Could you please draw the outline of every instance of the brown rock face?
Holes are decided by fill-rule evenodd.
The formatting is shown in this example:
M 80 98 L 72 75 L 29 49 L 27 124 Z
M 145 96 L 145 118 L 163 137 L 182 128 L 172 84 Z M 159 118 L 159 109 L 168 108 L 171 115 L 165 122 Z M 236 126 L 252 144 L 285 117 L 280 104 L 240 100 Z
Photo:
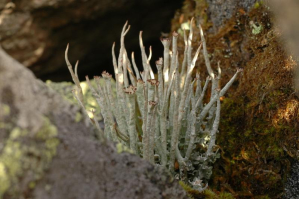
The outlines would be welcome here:
M 173 30 L 181 28 L 179 22 L 187 22 L 192 16 L 198 16 L 202 25 L 206 30 L 207 47 L 212 67 L 216 70 L 217 62 L 220 61 L 222 73 L 222 86 L 226 78 L 231 76 L 232 72 L 238 67 L 243 68 L 243 74 L 235 83 L 227 94 L 222 99 L 221 117 L 219 131 L 216 142 L 220 146 L 221 158 L 214 164 L 213 176 L 208 185 L 215 190 L 228 191 L 236 198 L 251 198 L 259 197 L 278 198 L 282 197 L 284 191 L 287 191 L 287 197 L 298 192 L 293 183 L 297 176 L 293 174 L 288 181 L 289 184 L 285 187 L 285 180 L 290 172 L 291 164 L 299 158 L 298 125 L 298 113 L 299 101 L 295 93 L 293 81 L 293 69 L 298 68 L 297 64 L 294 59 L 284 48 L 281 35 L 286 36 L 289 42 L 296 46 L 296 30 L 297 24 L 292 26 L 298 17 L 287 21 L 292 14 L 298 14 L 291 11 L 297 5 L 279 2 L 278 8 L 282 17 L 283 27 L 290 27 L 289 32 L 285 33 L 282 29 L 273 22 L 273 10 L 265 4 L 248 0 L 244 1 L 234 0 L 223 1 L 218 0 L 197 1 L 193 4 L 186 0 L 185 5 L 182 10 L 173 21 Z M 194 28 L 194 40 L 200 42 L 198 29 Z M 199 70 L 205 67 L 203 58 L 199 58 L 198 65 Z M 285 9 L 287 5 L 292 5 L 293 8 Z M 268 1 L 274 4 L 275 1 Z
M 147 46 L 153 45 L 153 60 L 156 60 L 162 52 L 162 46 L 159 40 L 162 31 L 166 32 L 169 31 L 170 21 L 175 10 L 180 7 L 181 0 L 172 1 L 168 0 L 161 1 L 155 0 L 132 1 L 128 0 L 118 1 L 103 0 L 99 1 L 95 0 L 68 0 L 64 1 L 56 0 L 35 0 L 31 1 L 21 0 L 11 2 L 7 0 L 0 0 L 0 7 L 1 11 L 0 18 L 0 25 L 1 45 L 8 53 L 27 67 L 28 67 L 39 77 L 43 79 L 47 79 L 64 80 L 69 77 L 63 58 L 63 53 L 68 42 L 71 47 L 70 57 L 80 60 L 81 69 L 80 74 L 85 75 L 96 75 L 96 71 L 100 71 L 112 69 L 111 52 L 111 47 L 114 40 L 118 45 L 120 30 L 127 19 L 132 26 L 130 32 L 127 37 L 127 48 L 129 54 L 133 50 L 137 52 L 137 59 L 140 51 L 138 45 L 138 31 L 143 30 L 144 43 Z

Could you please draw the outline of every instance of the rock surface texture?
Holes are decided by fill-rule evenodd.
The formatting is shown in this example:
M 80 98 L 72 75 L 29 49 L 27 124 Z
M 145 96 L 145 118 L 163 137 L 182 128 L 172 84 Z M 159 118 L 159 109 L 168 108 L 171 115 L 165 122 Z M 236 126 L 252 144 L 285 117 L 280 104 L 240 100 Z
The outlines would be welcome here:
M 83 199 L 118 198 L 186 198 L 185 192 L 166 172 L 131 154 L 125 153 L 118 153 L 114 144 L 109 142 L 104 144 L 99 143 L 95 137 L 93 129 L 88 126 L 88 121 L 80 114 L 80 110 L 75 106 L 68 103 L 59 95 L 40 81 L 36 79 L 31 72 L 0 49 L 0 198 L 7 199 L 23 198 L 46 199 L 56 199 L 73 198 Z
M 277 0 L 267 0 L 268 3 L 275 14 L 275 17 L 276 23 L 279 27 L 279 29 L 281 32 L 281 38 L 280 38 L 283 42 L 284 44 L 295 59 L 295 60 L 299 61 L 299 26 L 298 21 L 299 13 L 297 12 L 299 8 L 299 2 L 295 0 L 287 0 L 282 2 Z M 297 67 L 296 69 L 295 78 L 296 93 L 298 97 L 299 95 L 299 68 Z
M 244 9 L 248 12 L 252 6 L 257 0 L 207 0 L 207 4 L 209 5 L 208 9 L 208 13 L 210 17 L 210 19 L 213 24 L 213 28 L 214 32 L 219 28 L 225 24 L 226 20 L 227 20 L 231 18 L 236 14 L 239 9 Z
M 134 50 L 139 54 L 138 37 L 139 31 L 144 30 L 143 38 L 146 45 L 153 45 L 153 60 L 157 60 L 159 55 L 163 51 L 159 39 L 161 35 L 161 30 L 165 32 L 169 31 L 171 18 L 173 17 L 174 11 L 180 7 L 182 0 L 177 0 L 173 1 L 169 0 L 144 0 L 140 1 L 124 0 L 123 1 L 97 0 L 34 0 L 30 1 L 24 0 L 13 1 L 7 0 L 0 0 L 0 27 L 1 45 L 9 54 L 34 72 L 37 77 L 44 79 L 67 80 L 69 75 L 63 59 L 63 53 L 68 42 L 71 47 L 70 57 L 80 60 L 79 74 L 86 75 L 96 75 L 94 71 L 112 70 L 111 51 L 111 47 L 114 41 L 118 44 L 120 34 L 122 27 L 127 19 L 132 26 L 130 32 L 127 36 L 127 48 L 129 53 Z M 136 58 L 141 57 L 137 53 Z
M 287 199 L 294 199 L 298 198 L 299 194 L 299 163 L 298 161 L 294 163 L 292 167 L 291 174 L 287 180 L 285 187 L 285 191 L 284 198 Z

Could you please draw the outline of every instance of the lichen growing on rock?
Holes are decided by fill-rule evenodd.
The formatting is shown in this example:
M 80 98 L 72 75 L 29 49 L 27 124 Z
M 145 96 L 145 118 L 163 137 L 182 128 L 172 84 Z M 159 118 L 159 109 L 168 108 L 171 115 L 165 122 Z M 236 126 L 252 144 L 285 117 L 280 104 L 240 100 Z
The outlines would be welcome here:
M 27 130 L 15 127 L 11 130 L 9 137 L 6 141 L 0 155 L 0 199 L 5 195 L 6 196 L 14 197 L 19 194 L 21 185 L 18 183 L 20 176 L 26 176 L 25 185 L 26 186 L 32 187 L 35 181 L 39 180 L 44 173 L 45 169 L 47 169 L 53 157 L 56 153 L 56 149 L 59 143 L 59 139 L 57 137 L 57 131 L 56 127 L 52 124 L 48 118 L 44 117 L 43 120 L 43 125 L 38 132 L 33 134 Z
M 68 103 L 59 95 L 40 81 L 35 79 L 31 72 L 8 55 L 0 47 L 0 109 L 4 104 L 9 106 L 10 114 L 5 116 L 0 111 L 0 121 L 8 125 L 4 128 L 0 127 L 0 177 L 1 199 L 35 198 L 49 199 L 82 198 L 142 198 L 146 199 L 157 198 L 186 198 L 185 193 L 179 186 L 166 172 L 156 168 L 134 155 L 126 153 L 118 154 L 113 143 L 99 143 L 94 136 L 94 130 L 86 125 L 85 120 L 75 121 L 79 108 Z M 16 163 L 9 168 L 11 162 Z
M 76 105 L 78 104 L 76 100 L 72 94 L 72 90 L 75 89 L 75 85 L 70 82 L 61 82 L 57 83 L 49 80 L 46 83 L 49 87 L 57 92 L 67 101 L 72 104 Z M 88 112 L 90 117 L 93 117 L 93 115 L 97 115 L 98 116 L 97 120 L 102 120 L 100 112 L 101 112 L 101 110 L 97 105 L 97 103 L 93 96 L 91 91 L 88 87 L 87 83 L 83 80 L 80 84 L 82 88 L 85 101 L 84 100 L 84 104 Z M 115 83 L 116 82 L 112 81 L 113 94 L 115 95 Z M 79 115 L 76 115 L 75 121 L 79 121 L 80 120 Z M 96 86 L 96 83 L 94 81 L 91 81 L 92 86 Z M 101 79 L 100 82 L 103 86 L 104 80 Z

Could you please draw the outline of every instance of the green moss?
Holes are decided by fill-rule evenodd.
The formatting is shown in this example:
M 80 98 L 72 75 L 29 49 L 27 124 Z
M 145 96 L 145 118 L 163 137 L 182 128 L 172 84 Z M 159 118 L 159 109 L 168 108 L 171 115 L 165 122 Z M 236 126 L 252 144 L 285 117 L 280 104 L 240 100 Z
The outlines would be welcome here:
M 207 189 L 204 191 L 205 199 L 214 199 L 218 198 L 216 193 L 215 193 L 211 190 L 209 189 Z
M 234 196 L 230 193 L 223 192 L 219 194 L 219 199 L 233 199 L 236 197 L 232 197 Z
M 179 181 L 179 183 L 183 189 L 187 192 L 188 196 L 192 199 L 201 199 L 199 198 L 206 199 L 234 199 L 233 195 L 230 193 L 225 192 L 221 192 L 218 194 L 217 194 L 210 189 L 207 189 L 202 192 L 200 192 L 194 189 L 182 181 Z
M 264 196 L 260 196 L 254 197 L 257 199 L 269 199 L 271 198 L 267 195 L 262 195 Z
M 220 148 L 222 158 L 217 161 L 214 168 L 212 182 L 208 185 L 214 190 L 224 190 L 223 182 L 227 183 L 236 194 L 252 193 L 254 198 L 261 196 L 272 198 L 280 194 L 283 190 L 282 180 L 277 179 L 279 175 L 283 180 L 290 169 L 286 163 L 287 159 L 297 157 L 298 146 L 295 139 L 298 131 L 294 128 L 298 122 L 298 98 L 294 97 L 292 70 L 296 64 L 284 50 L 276 37 L 271 13 L 260 0 L 256 2 L 251 11 L 239 9 L 233 17 L 227 20 L 219 30 L 212 34 L 207 34 L 206 39 L 210 50 L 209 53 L 213 55 L 210 60 L 212 65 L 216 66 L 219 60 L 225 70 L 229 70 L 232 65 L 240 65 L 245 71 L 238 79 L 224 98 L 222 102 L 220 126 L 216 141 Z M 195 0 L 196 8 L 193 1 L 185 1 L 185 7 L 176 17 L 174 22 L 179 23 L 184 16 L 184 22 L 195 14 L 199 15 L 204 14 L 204 7 L 201 0 Z M 246 49 L 253 56 L 244 62 L 244 53 L 240 53 L 240 49 Z M 199 59 L 198 66 L 204 66 L 204 62 Z M 174 24 L 172 30 L 177 30 L 178 24 Z M 229 47 L 231 55 L 227 54 L 225 49 Z M 226 40 L 228 44 L 222 44 L 219 40 Z M 227 80 L 223 75 L 221 84 Z M 198 34 L 196 27 L 193 35 Z M 231 59 L 225 59 L 226 54 Z M 179 43 L 182 49 L 184 45 Z M 256 172 L 259 168 L 262 172 Z M 273 171 L 269 173 L 263 171 Z
M 57 131 L 56 127 L 52 124 L 48 118 L 44 117 L 43 120 L 44 120 L 43 125 L 39 130 L 39 131 L 33 134 L 27 130 L 16 127 L 12 130 L 8 139 L 6 140 L 5 145 L 0 155 L 0 199 L 7 192 L 12 196 L 18 195 L 20 191 L 19 182 L 21 176 L 27 173 L 31 173 L 30 176 L 26 176 L 31 181 L 28 185 L 29 188 L 34 188 L 35 182 L 41 178 L 45 170 L 51 162 L 53 157 L 56 153 L 56 149 L 59 143 L 59 139 L 57 137 Z
M 179 183 L 183 189 L 187 192 L 189 198 L 194 199 L 192 192 L 194 191 L 192 188 L 182 181 L 179 181 Z
M 187 192 L 189 198 L 193 199 L 198 198 L 201 196 L 203 197 L 202 193 L 198 192 L 200 191 L 195 190 L 191 187 L 182 181 L 179 181 L 179 183 L 183 189 Z

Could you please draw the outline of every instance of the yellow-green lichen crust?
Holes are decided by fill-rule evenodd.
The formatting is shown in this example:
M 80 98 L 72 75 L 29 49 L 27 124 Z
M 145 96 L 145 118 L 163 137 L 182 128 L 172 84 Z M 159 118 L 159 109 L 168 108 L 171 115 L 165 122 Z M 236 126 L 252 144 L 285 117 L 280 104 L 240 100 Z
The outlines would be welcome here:
M 0 199 L 6 194 L 12 198 L 18 197 L 22 190 L 20 190 L 20 179 L 26 179 L 26 182 L 29 188 L 33 189 L 37 180 L 41 179 L 45 169 L 48 167 L 56 153 L 57 147 L 59 143 L 57 128 L 52 124 L 48 118 L 44 117 L 43 120 L 43 126 L 35 133 L 30 132 L 27 130 L 16 127 L 11 130 L 9 137 L 4 143 L 4 146 L 0 154 Z
M 77 122 L 77 123 L 81 121 L 82 119 L 82 114 L 81 114 L 78 112 L 77 111 L 75 118 L 75 122 Z
M 6 116 L 10 114 L 10 107 L 9 106 L 5 104 L 1 104 L 0 107 L 0 113 L 4 116 Z
M 117 151 L 117 153 L 121 153 L 125 152 L 134 154 L 134 152 L 126 146 L 121 143 L 117 143 L 116 145 Z

